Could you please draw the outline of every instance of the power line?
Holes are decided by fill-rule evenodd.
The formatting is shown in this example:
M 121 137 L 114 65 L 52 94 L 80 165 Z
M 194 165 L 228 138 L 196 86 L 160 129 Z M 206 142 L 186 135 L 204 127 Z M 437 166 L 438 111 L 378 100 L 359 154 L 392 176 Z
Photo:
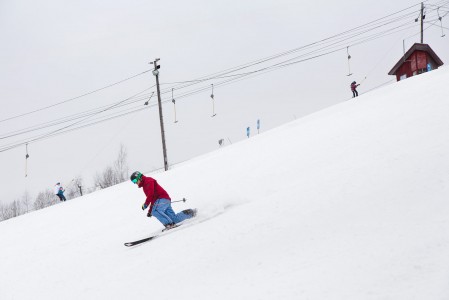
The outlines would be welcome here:
M 350 40 L 374 30 L 402 20 L 411 16 L 414 12 L 407 13 L 400 16 L 396 16 L 397 13 L 405 11 L 417 5 L 414 5 L 398 12 L 354 28 L 328 38 L 288 51 L 246 64 L 232 68 L 203 77 L 199 79 L 180 82 L 176 82 L 176 84 L 188 83 L 176 89 L 183 89 L 196 84 L 215 79 L 227 79 L 215 84 L 215 86 L 221 86 L 229 84 L 251 77 L 309 60 L 315 59 L 325 55 L 331 54 L 346 48 L 346 44 L 342 46 L 345 42 L 351 42 Z M 113 105 L 106 110 L 96 109 L 89 115 L 82 113 L 74 119 L 83 119 L 67 126 L 60 128 L 57 130 L 34 138 L 28 142 L 44 139 L 62 133 L 82 128 L 131 113 L 140 111 L 145 108 L 131 108 L 96 122 L 92 122 L 82 125 L 81 124 L 92 117 L 107 110 L 124 106 L 124 101 L 131 99 L 128 98 Z M 259 69 L 237 74 L 230 74 L 237 71 L 251 67 L 261 63 L 285 56 L 304 49 L 320 46 L 320 44 L 325 44 L 320 48 L 316 49 L 295 57 L 287 59 Z M 387 29 L 381 32 L 375 33 L 369 36 L 361 37 L 353 41 L 351 45 L 358 45 L 408 28 L 402 28 L 408 24 L 408 22 L 395 27 Z M 187 91 L 177 96 L 177 99 L 187 97 L 204 91 L 209 89 L 209 83 L 206 87 L 200 87 L 194 90 Z M 21 144 L 15 144 L 7 145 L 0 149 L 0 153 L 6 150 Z M 38 128 L 33 128 L 28 132 L 42 129 L 47 127 L 40 127 Z M 57 125 L 65 122 L 48 124 L 48 127 Z M 22 130 L 20 134 L 28 133 Z M 391 16 L 395 17 L 392 19 L 386 19 Z M 164 103 L 170 101 L 164 99 Z M 76 124 L 81 126 L 74 127 Z M 372 27 L 365 28 L 369 25 Z M 352 32 L 352 35 L 347 35 Z
M 58 134 L 58 133 L 63 132 L 71 131 L 70 128 L 81 123 L 86 121 L 92 117 L 92 116 L 97 115 L 104 112 L 109 110 L 130 99 L 152 88 L 153 87 L 150 87 L 132 96 L 125 99 L 106 108 L 94 114 L 86 116 L 86 117 L 81 120 L 60 128 L 49 133 L 44 134 L 34 138 L 26 140 L 25 144 L 26 143 L 29 143 L 48 138 Z M 11 144 L 4 146 L 2 147 L 4 148 L 0 148 L 0 152 L 2 152 L 15 148 L 24 144 L 24 141 L 13 144 Z
M 271 60 L 296 52 L 302 49 L 316 45 L 335 38 L 341 36 L 343 36 L 351 32 L 357 31 L 370 25 L 378 25 L 380 21 L 382 21 L 392 16 L 394 16 L 400 13 L 408 10 L 414 7 L 419 4 L 414 4 L 416 5 L 411 6 L 365 24 L 332 36 L 313 43 L 280 53 L 264 58 L 245 64 L 232 68 L 219 72 L 212 74 L 207 78 L 203 77 L 199 79 L 177 82 L 175 83 L 192 83 L 190 82 L 198 83 L 214 79 L 224 78 L 226 74 L 240 70 L 246 68 Z M 107 86 L 93 91 L 61 102 L 53 105 L 49 106 L 30 112 L 16 116 L 6 119 L 0 121 L 1 122 L 23 116 L 68 102 L 91 94 L 115 85 L 141 75 L 150 71 L 148 70 L 128 78 Z M 384 26 L 389 23 L 397 21 L 399 19 L 407 17 L 409 14 L 397 17 L 396 17 L 396 18 L 380 25 L 380 26 Z M 227 75 L 230 76 L 241 76 L 238 74 L 236 75 Z M 179 89 L 185 87 L 173 87 Z M 219 76 L 212 76 L 217 75 Z
M 223 78 L 225 74 L 237 71 L 246 68 L 271 60 L 293 53 L 311 46 L 320 44 L 321 43 L 347 34 L 364 28 L 371 25 L 377 25 L 382 22 L 380 26 L 384 26 L 389 23 L 408 17 L 410 13 L 405 15 L 400 16 L 395 19 L 385 21 L 386 19 L 408 10 L 418 5 L 416 4 L 400 10 L 381 18 L 375 20 L 354 28 L 332 36 L 313 43 L 280 53 L 245 64 L 219 72 L 194 80 L 175 82 L 173 83 L 184 83 L 195 82 L 195 83 L 207 81 L 212 79 Z M 23 116 L 69 102 L 102 90 L 113 86 L 151 71 L 152 70 L 148 70 L 130 77 L 107 86 L 61 102 L 33 111 L 2 120 L 0 122 L 2 122 Z M 442 1 L 438 3 L 446 3 L 449 1 Z M 173 87 L 177 89 L 185 87 Z M 231 76 L 240 76 L 238 75 L 228 75 Z M 222 74 L 217 76 L 212 75 Z
M 332 36 L 303 46 L 286 51 L 267 57 L 263 58 L 244 64 L 231 68 L 225 70 L 201 77 L 195 80 L 185 81 L 181 81 L 178 83 L 185 83 L 199 81 L 204 81 L 204 78 L 211 77 L 213 80 L 213 76 L 219 74 L 226 74 L 230 73 L 246 68 L 274 59 L 291 54 L 300 50 L 306 49 L 307 47 L 311 47 L 324 42 L 334 39 L 338 37 L 363 28 L 371 24 L 375 24 L 382 20 L 388 18 L 397 14 L 408 10 L 420 4 L 416 4 L 406 8 L 393 13 L 381 18 L 369 22 L 365 24 Z M 407 17 L 412 13 L 410 13 L 405 16 L 402 16 L 402 18 Z M 180 88 L 174 87 L 176 89 Z
M 169 92 L 173 88 L 177 89 L 177 90 L 188 87 L 192 85 L 217 78 L 223 78 L 224 75 L 257 65 L 258 64 L 279 58 L 284 57 L 282 56 L 290 55 L 301 50 L 318 46 L 321 44 L 330 43 L 335 44 L 352 38 L 355 36 L 360 35 L 373 30 L 389 24 L 395 22 L 399 21 L 410 16 L 416 12 L 412 12 L 402 16 L 396 17 L 392 20 L 387 20 L 382 23 L 379 23 L 379 20 L 383 20 L 388 17 L 384 17 L 346 31 L 344 32 L 301 47 L 296 48 L 282 53 L 258 60 L 254 62 L 231 68 L 221 72 L 214 73 L 208 76 L 204 76 L 199 78 L 200 79 L 193 80 L 174 82 L 177 83 L 190 83 L 183 86 L 172 86 L 168 88 L 162 93 L 164 94 Z M 375 26 L 371 28 L 365 29 L 364 28 L 369 25 Z M 415 5 L 403 10 L 399 11 L 400 12 L 407 10 L 417 5 Z M 347 36 L 350 32 L 356 32 L 351 36 Z M 240 76 L 240 74 L 235 75 L 227 75 L 230 76 Z M 388 15 L 393 16 L 399 12 L 392 14 Z M 362 30 L 363 28 L 366 31 L 359 32 L 358 31 Z M 254 73 L 252 71 L 247 73 Z
M 339 40 L 333 41 L 329 38 L 289 51 L 283 53 L 275 57 L 277 57 L 292 53 L 299 49 L 305 49 L 310 46 L 319 45 L 321 42 L 326 40 L 331 43 L 319 49 L 306 53 L 311 55 L 317 52 L 326 50 L 328 48 L 337 46 L 345 41 L 349 41 L 350 42 L 350 46 L 357 45 L 376 39 L 415 27 L 415 25 L 408 25 L 411 21 L 406 22 L 389 29 L 371 35 L 367 37 L 362 37 L 354 41 L 349 40 L 355 37 L 396 22 L 409 18 L 417 12 L 413 11 L 403 15 L 394 17 L 396 18 L 385 21 L 386 17 L 376 20 L 334 36 L 335 37 L 341 37 Z M 218 75 L 218 76 L 206 78 L 181 82 L 174 82 L 177 83 L 194 83 L 185 86 L 177 87 L 177 89 L 185 88 L 194 84 L 199 83 L 217 78 L 229 77 L 234 76 L 239 77 L 242 75 L 250 75 L 257 72 L 263 71 L 277 65 L 285 64 L 285 61 L 274 65 L 253 71 L 248 72 L 241 74 L 226 75 L 224 76 Z M 249 67 L 243 64 L 243 67 L 230 69 L 227 70 L 233 70 L 245 68 Z M 352 36 L 345 36 L 345 33 L 354 32 Z M 296 59 L 303 56 L 305 54 L 292 58 L 287 61 Z M 405 9 L 398 12 L 402 12 L 418 5 L 418 4 Z M 372 25 L 371 28 L 366 29 L 367 25 Z M 313 56 L 312 58 L 318 57 L 323 55 L 319 55 L 317 56 Z M 337 51 L 331 51 L 326 54 L 332 53 Z M 266 60 L 274 58 L 274 55 Z M 346 48 L 342 46 L 339 50 Z M 383 23 L 380 23 L 379 20 L 383 20 Z M 256 64 L 260 63 L 260 60 L 255 63 Z M 389 16 L 396 15 L 391 13 Z M 228 74 L 235 71 L 229 71 Z M 167 91 L 163 93 L 168 93 L 168 89 Z M 300 62 L 305 60 L 301 60 Z
M 9 138 L 21 135 L 35 131 L 44 129 L 58 125 L 66 123 L 88 116 L 93 116 L 101 112 L 105 108 L 111 107 L 107 105 L 97 108 L 93 109 L 72 115 L 67 116 L 51 121 L 43 123 L 28 127 L 18 130 L 3 134 L 3 136 L 0 136 L 0 140 Z M 139 97 L 135 97 L 134 96 L 135 100 L 127 102 L 132 98 L 128 98 L 124 101 L 122 100 L 118 102 L 118 106 L 117 104 L 113 109 L 117 108 L 127 106 L 137 102 L 140 102 L 149 97 L 144 95 L 143 95 Z
M 43 140 L 59 135 L 81 129 L 88 127 L 107 121 L 111 120 L 144 110 L 149 108 L 155 106 L 155 104 L 152 105 L 143 107 L 143 108 L 134 109 L 130 109 L 126 112 L 121 112 L 120 114 L 116 115 L 109 116 L 109 117 L 97 120 L 91 120 L 90 123 L 82 125 L 78 123 L 76 123 L 80 126 L 70 128 L 68 126 L 64 128 L 44 135 L 29 139 L 24 139 L 18 142 L 13 143 L 0 147 L 0 153 L 25 145 L 27 143 L 35 142 Z M 72 124 L 73 127 L 76 124 Z
M 57 103 L 44 107 L 25 113 L 21 114 L 15 116 L 0 120 L 0 123 L 17 118 L 35 113 L 50 108 L 61 105 L 65 103 L 73 101 L 92 94 L 111 87 L 132 79 L 136 77 L 140 76 L 152 70 L 147 70 L 145 71 L 127 78 L 114 83 L 95 90 L 86 93 L 66 100 Z

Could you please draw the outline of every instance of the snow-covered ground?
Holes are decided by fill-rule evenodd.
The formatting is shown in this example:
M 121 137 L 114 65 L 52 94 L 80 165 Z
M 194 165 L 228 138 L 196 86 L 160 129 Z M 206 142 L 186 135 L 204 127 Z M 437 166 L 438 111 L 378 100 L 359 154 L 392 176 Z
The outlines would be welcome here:
M 0 299 L 304 299 L 449 299 L 449 67 L 402 81 L 287 124 L 278 128 L 189 161 L 165 173 L 153 175 L 175 200 L 187 197 L 187 203 L 173 203 L 176 212 L 193 206 L 199 209 L 198 220 L 209 218 L 203 222 L 174 231 L 150 242 L 129 249 L 123 243 L 145 237 L 163 228 L 155 218 L 148 219 L 140 207 L 145 198 L 142 190 L 128 182 L 61 204 L 0 223 Z

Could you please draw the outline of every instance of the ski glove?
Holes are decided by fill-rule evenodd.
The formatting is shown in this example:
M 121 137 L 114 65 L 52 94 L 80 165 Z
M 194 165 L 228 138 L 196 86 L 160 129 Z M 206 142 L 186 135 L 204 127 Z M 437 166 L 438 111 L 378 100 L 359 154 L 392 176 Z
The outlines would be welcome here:
M 142 210 L 144 210 L 149 206 L 144 203 L 142 206 Z
M 151 218 L 152 216 L 151 209 L 150 209 L 147 214 L 148 215 L 146 216 Z

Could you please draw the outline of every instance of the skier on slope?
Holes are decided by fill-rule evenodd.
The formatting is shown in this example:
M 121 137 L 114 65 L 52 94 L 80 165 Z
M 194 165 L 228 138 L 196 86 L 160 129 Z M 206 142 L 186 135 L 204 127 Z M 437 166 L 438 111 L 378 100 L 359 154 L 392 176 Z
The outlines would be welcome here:
M 63 188 L 60 184 L 59 181 L 55 186 L 54 188 L 54 192 L 56 196 L 61 200 L 59 201 L 66 201 L 66 199 L 64 195 L 65 190 Z
M 188 209 L 176 214 L 171 207 L 171 200 L 167 192 L 158 184 L 156 180 L 150 177 L 147 177 L 138 171 L 135 171 L 130 177 L 130 179 L 133 183 L 138 185 L 138 188 L 142 188 L 147 198 L 145 202 L 142 206 L 142 211 L 149 207 L 147 215 L 149 218 L 153 215 L 168 229 L 175 227 L 177 223 L 179 223 L 185 220 L 196 216 L 196 209 Z
M 351 90 L 353 94 L 353 98 L 358 96 L 358 93 L 356 89 L 360 84 L 357 84 L 356 81 L 353 81 L 351 84 Z

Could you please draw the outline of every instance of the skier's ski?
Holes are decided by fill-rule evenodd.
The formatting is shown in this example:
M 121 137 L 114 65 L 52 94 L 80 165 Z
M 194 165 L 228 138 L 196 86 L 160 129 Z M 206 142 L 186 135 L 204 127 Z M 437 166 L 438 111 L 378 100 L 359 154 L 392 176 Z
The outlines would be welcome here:
M 151 240 L 157 237 L 159 235 L 154 235 L 156 236 L 153 236 L 139 240 L 131 242 L 124 243 L 125 246 L 129 247 L 137 245 Z
M 154 236 L 149 237 L 139 240 L 131 242 L 128 242 L 124 244 L 125 246 L 129 247 L 137 245 L 154 239 L 157 237 L 170 230 L 178 227 L 182 225 L 183 224 L 176 224 L 176 225 L 170 228 L 164 228 L 161 232 L 161 233 L 153 235 Z
M 219 211 L 212 214 L 208 216 L 204 216 L 199 218 L 195 217 L 197 216 L 197 211 L 198 210 L 195 209 L 191 210 L 187 210 L 186 214 L 187 213 L 191 213 L 193 217 L 194 218 L 188 219 L 186 220 L 181 223 L 176 224 L 176 226 L 169 229 L 163 229 L 162 232 L 154 234 L 154 235 L 143 239 L 132 242 L 125 243 L 124 245 L 128 247 L 130 247 L 149 241 L 159 237 L 161 237 L 171 232 L 175 232 L 203 222 L 209 220 L 222 213 L 223 213 L 223 211 Z M 175 230 L 171 231 L 173 230 L 171 229 L 177 229 Z M 180 227 L 182 228 L 177 228 Z

